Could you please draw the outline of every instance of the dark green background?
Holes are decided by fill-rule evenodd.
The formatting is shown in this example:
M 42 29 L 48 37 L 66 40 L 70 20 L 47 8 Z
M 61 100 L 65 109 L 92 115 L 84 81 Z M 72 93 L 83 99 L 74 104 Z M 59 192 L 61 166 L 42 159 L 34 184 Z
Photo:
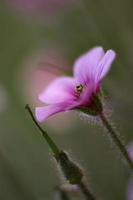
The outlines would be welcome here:
M 133 86 L 133 11 L 132 13 L 133 4 L 133 0 L 79 0 L 78 5 L 72 7 L 53 16 L 43 20 L 39 23 L 35 16 L 20 16 L 8 7 L 6 3 L 1 0 L 0 3 L 0 83 L 7 92 L 8 101 L 8 105 L 6 110 L 0 114 L 0 200 L 46 200 L 53 199 L 53 188 L 60 183 L 57 170 L 51 158 L 47 144 L 42 139 L 36 128 L 33 124 L 25 110 L 24 107 L 27 102 L 22 91 L 23 80 L 19 80 L 17 76 L 19 70 L 21 70 L 22 64 L 33 52 L 41 48 L 58 47 L 66 56 L 70 65 L 70 71 L 74 60 L 81 54 L 93 46 L 102 45 L 105 49 L 112 48 L 117 52 L 117 58 L 109 74 L 103 82 L 103 87 L 108 95 L 110 105 L 113 111 L 112 118 L 122 136 L 125 145 L 132 141 L 133 123 L 132 124 L 133 114 L 133 94 L 132 90 Z M 49 133 L 62 148 L 68 150 L 74 158 L 82 165 L 86 172 L 89 181 L 96 195 L 106 200 L 125 200 L 126 198 L 128 179 L 130 175 L 126 165 L 122 161 L 115 147 L 111 147 L 111 143 L 103 130 L 100 126 L 92 126 L 75 115 L 75 122 L 66 130 L 61 129 L 59 134 L 48 125 L 44 126 Z M 73 199 L 79 199 L 76 195 Z

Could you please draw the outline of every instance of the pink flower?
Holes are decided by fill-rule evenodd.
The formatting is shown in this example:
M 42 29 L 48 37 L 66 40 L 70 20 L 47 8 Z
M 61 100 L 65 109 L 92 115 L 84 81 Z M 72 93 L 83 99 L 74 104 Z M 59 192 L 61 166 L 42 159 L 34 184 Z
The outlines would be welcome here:
M 100 87 L 101 80 L 103 79 L 111 67 L 111 65 L 116 55 L 114 51 L 112 50 L 108 50 L 105 54 L 102 47 L 97 47 L 92 49 L 88 52 L 77 59 L 74 65 L 74 77 L 68 77 L 66 76 L 55 79 L 46 89 L 39 97 L 39 99 L 43 102 L 47 104 L 47 106 L 41 107 L 37 107 L 35 110 L 35 114 L 38 121 L 40 122 L 44 121 L 49 117 L 57 113 L 66 111 L 74 109 L 90 108 L 93 104 L 93 97 L 92 99 L 93 94 L 98 94 Z

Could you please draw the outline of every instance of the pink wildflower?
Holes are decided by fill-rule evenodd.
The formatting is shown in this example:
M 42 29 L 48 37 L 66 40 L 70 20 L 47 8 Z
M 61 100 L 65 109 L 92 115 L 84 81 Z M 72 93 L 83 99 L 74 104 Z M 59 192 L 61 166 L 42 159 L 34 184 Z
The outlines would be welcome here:
M 44 121 L 49 117 L 57 113 L 74 109 L 80 109 L 85 108 L 90 109 L 93 105 L 93 95 L 97 95 L 99 91 L 100 87 L 101 80 L 103 79 L 109 70 L 113 61 L 114 60 L 116 55 L 114 51 L 112 50 L 108 50 L 105 54 L 102 47 L 97 47 L 92 49 L 88 52 L 77 59 L 74 65 L 74 77 L 68 77 L 66 76 L 58 78 L 51 83 L 46 89 L 39 97 L 40 100 L 49 105 L 42 107 L 37 107 L 35 110 L 35 114 L 38 121 L 40 122 Z

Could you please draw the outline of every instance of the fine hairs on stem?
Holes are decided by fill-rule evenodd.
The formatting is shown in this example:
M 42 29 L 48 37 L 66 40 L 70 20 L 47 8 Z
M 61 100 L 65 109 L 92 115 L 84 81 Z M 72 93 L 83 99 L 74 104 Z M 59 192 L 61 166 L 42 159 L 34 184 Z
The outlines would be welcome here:
M 28 104 L 24 107 L 28 110 L 28 111 L 33 121 L 38 128 L 42 134 L 43 138 L 44 137 L 48 144 L 54 154 L 54 156 L 58 155 L 60 152 L 59 148 L 57 146 L 53 140 L 51 138 L 46 132 L 46 131 L 43 130 L 37 122 Z
M 56 195 L 56 193 L 58 193 L 58 197 L 57 198 L 54 198 L 54 200 L 59 200 L 59 198 L 60 198 L 60 200 L 70 200 L 70 197 L 68 196 L 67 192 L 63 190 L 61 187 L 58 186 L 56 187 L 55 188 L 54 191 L 55 191 L 55 195 Z M 58 198 L 58 197 L 60 197 Z
M 88 189 L 85 184 L 86 183 L 81 182 L 79 185 L 80 188 L 82 192 L 86 197 L 87 200 L 96 200 L 94 196 L 92 194 Z
M 106 118 L 104 114 L 101 112 L 99 115 L 100 118 L 104 126 L 108 131 L 115 144 L 116 144 L 122 154 L 127 162 L 127 163 L 132 170 L 133 168 L 133 164 L 132 160 L 131 160 L 129 155 L 124 145 L 119 138 L 118 135 L 113 128 Z
M 124 145 L 121 141 L 116 132 L 111 125 L 105 116 L 103 112 L 103 105 L 98 95 L 93 95 L 94 106 L 94 110 L 96 110 L 98 114 L 98 115 L 102 122 L 104 126 L 108 131 L 108 132 L 110 135 L 113 141 L 116 145 L 120 151 L 127 162 L 127 163 L 129 167 L 129 168 L 133 169 L 133 163 Z
M 28 111 L 33 121 L 38 128 L 41 132 L 43 137 L 44 137 L 51 149 L 57 162 L 57 164 L 59 164 L 62 170 L 64 175 L 69 182 L 70 184 L 74 184 L 78 185 L 80 189 L 84 195 L 85 199 L 88 200 L 96 200 L 96 199 L 93 195 L 89 190 L 87 187 L 87 186 L 82 180 L 84 175 L 82 171 L 75 162 L 72 161 L 69 157 L 64 151 L 60 150 L 59 149 L 55 143 L 51 138 L 40 126 L 37 122 L 29 106 L 30 105 L 26 105 L 26 107 L 25 107 Z

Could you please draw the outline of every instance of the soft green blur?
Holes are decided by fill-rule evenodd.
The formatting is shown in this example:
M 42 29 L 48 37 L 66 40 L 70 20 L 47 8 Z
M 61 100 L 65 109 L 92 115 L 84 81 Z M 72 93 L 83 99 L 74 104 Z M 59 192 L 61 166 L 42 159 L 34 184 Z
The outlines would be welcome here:
M 25 80 L 20 77 L 23 65 L 31 56 L 34 52 L 36 52 L 43 48 L 47 51 L 47 48 L 58 48 L 66 57 L 69 67 L 69 71 L 71 71 L 74 60 L 80 55 L 94 46 L 101 45 L 106 49 L 111 48 L 117 52 L 117 58 L 110 72 L 102 84 L 107 96 L 107 107 L 109 107 L 112 117 L 110 117 L 121 134 L 123 140 L 127 145 L 132 142 L 133 126 L 132 120 L 133 118 L 133 94 L 132 90 L 133 78 L 133 14 L 132 10 L 133 4 L 132 0 L 102 0 L 98 1 L 90 0 L 77 0 L 77 5 L 60 12 L 51 17 L 47 17 L 42 20 L 27 15 L 23 16 L 10 9 L 5 2 L 1 0 L 0 3 L 0 91 L 0 122 L 0 200 L 49 200 L 53 199 L 53 193 L 55 186 L 60 184 L 59 174 L 50 152 L 48 146 L 39 133 L 25 109 L 25 104 L 29 103 L 24 90 L 25 84 Z M 104 200 L 125 200 L 126 196 L 129 173 L 127 166 L 122 160 L 115 146 L 111 145 L 112 142 L 106 136 L 106 131 L 103 131 L 102 127 L 93 125 L 86 120 L 82 120 L 76 114 L 72 115 L 74 111 L 67 115 L 73 116 L 74 120 L 67 128 L 58 127 L 59 133 L 50 125 L 50 121 L 42 125 L 61 148 L 67 150 L 70 154 L 85 170 L 88 181 L 97 196 Z M 73 199 L 83 199 L 74 195 Z M 62 124 L 61 117 L 58 123 Z M 35 105 L 31 105 L 33 109 Z

